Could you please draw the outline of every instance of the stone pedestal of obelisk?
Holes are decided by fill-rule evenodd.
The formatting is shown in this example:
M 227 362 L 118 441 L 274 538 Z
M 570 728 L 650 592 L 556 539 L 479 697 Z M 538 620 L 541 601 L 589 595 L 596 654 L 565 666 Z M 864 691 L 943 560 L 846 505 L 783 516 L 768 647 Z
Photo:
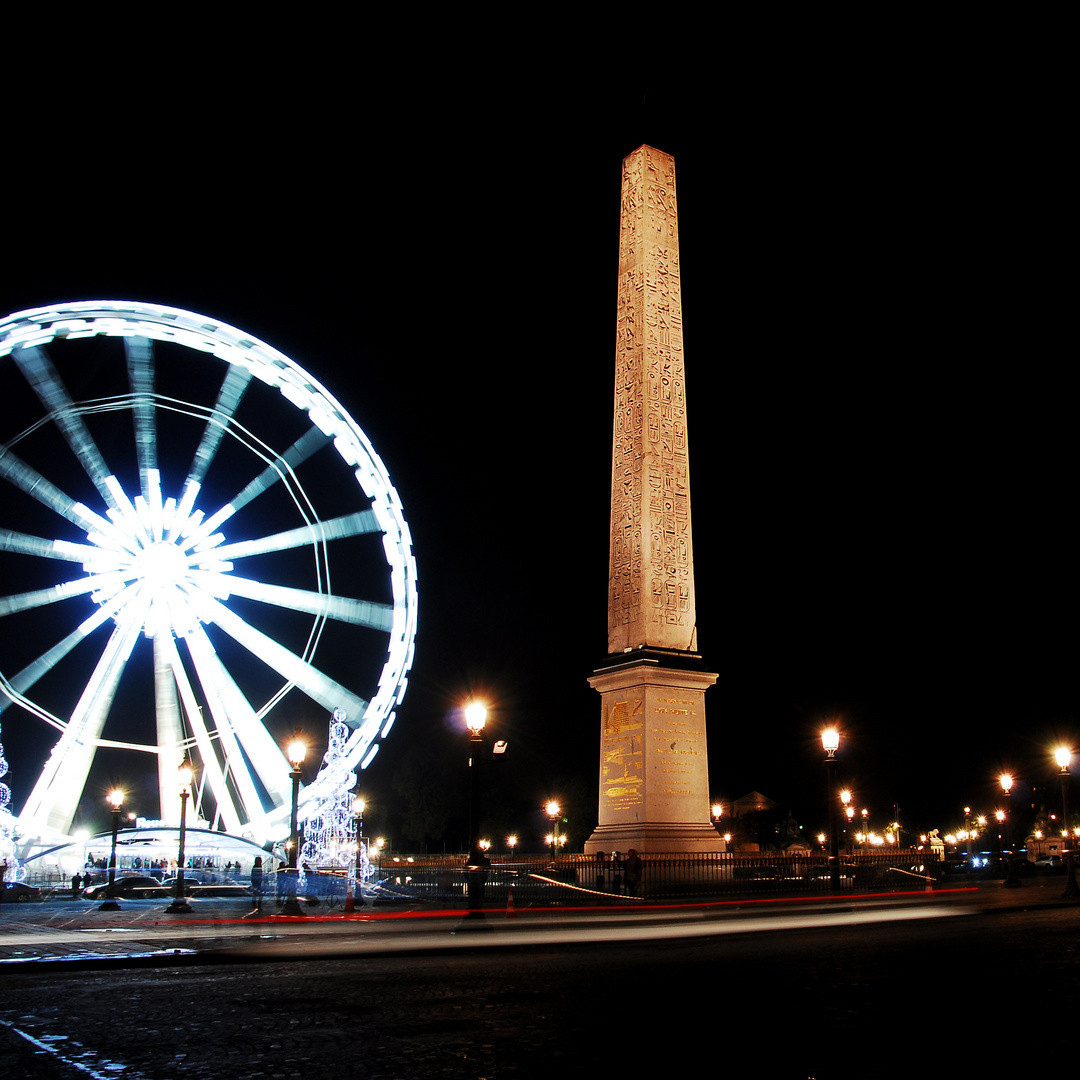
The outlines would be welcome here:
M 704 671 L 697 651 L 676 195 L 673 157 L 644 145 L 623 161 L 613 444 L 607 659 L 588 682 L 601 694 L 601 749 L 598 827 L 584 846 L 587 853 L 635 848 L 640 852 L 710 852 L 724 847 L 710 820 L 704 694 L 718 676 Z

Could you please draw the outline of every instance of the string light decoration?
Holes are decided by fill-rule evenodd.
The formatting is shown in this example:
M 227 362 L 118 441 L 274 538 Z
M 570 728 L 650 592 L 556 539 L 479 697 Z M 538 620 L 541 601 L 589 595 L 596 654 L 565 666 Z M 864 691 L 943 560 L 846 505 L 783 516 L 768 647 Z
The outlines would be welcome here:
M 346 710 L 337 708 L 331 716 L 327 750 L 315 784 L 320 786 L 325 793 L 315 814 L 307 818 L 298 861 L 298 888 L 302 893 L 307 891 L 306 873 L 313 871 L 345 869 L 350 879 L 355 880 L 358 861 L 361 867 L 361 880 L 367 880 L 373 875 L 364 844 L 360 844 L 360 860 L 357 859 L 357 819 L 352 807 L 357 779 L 356 773 L 350 768 L 346 745 L 349 735 Z
M 0 863 L 6 864 L 4 881 L 22 881 L 27 873 L 17 858 L 14 836 L 16 822 L 10 810 L 11 793 L 9 787 L 1 781 L 8 771 L 8 764 L 4 756 L 2 742 L 0 742 Z

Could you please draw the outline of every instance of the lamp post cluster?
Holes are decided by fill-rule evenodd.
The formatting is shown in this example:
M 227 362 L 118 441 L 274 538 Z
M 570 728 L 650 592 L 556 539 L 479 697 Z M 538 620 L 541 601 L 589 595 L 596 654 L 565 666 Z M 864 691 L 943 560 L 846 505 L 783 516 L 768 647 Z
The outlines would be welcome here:
M 480 802 L 479 769 L 487 711 L 480 702 L 470 702 L 464 712 L 469 741 L 469 914 L 480 914 L 491 842 L 480 837 Z M 856 812 L 849 789 L 836 791 L 834 769 L 841 733 L 834 723 L 822 730 L 821 739 L 825 755 L 829 836 L 819 835 L 819 842 L 828 844 L 828 869 L 831 892 L 841 890 L 840 844 L 836 805 L 841 805 L 850 831 Z M 286 755 L 291 765 L 292 796 L 288 853 L 287 893 L 281 914 L 303 916 L 297 898 L 297 872 L 299 846 L 298 805 L 302 766 L 308 750 L 299 730 L 287 746 Z M 166 912 L 185 913 L 193 910 L 185 895 L 185 850 L 187 805 L 195 775 L 191 762 L 186 757 L 178 769 L 180 808 L 177 864 L 173 899 Z M 1062 898 L 1080 899 L 1070 827 L 1069 806 L 1071 750 L 1061 745 L 1054 752 L 1061 786 L 1067 879 Z M 1006 832 L 1008 873 L 1002 885 L 1015 888 L 1022 884 L 1016 872 L 1011 806 L 1013 775 L 1004 771 L 998 778 L 1005 805 L 995 816 Z M 119 910 L 115 892 L 118 835 L 124 792 L 117 787 L 106 796 L 111 809 L 112 840 L 106 898 L 98 910 Z M 559 830 L 561 806 L 553 799 L 543 807 L 552 827 L 545 840 L 550 847 L 553 870 L 561 847 L 567 838 Z M 966 841 L 969 860 L 972 853 L 972 841 L 986 825 L 986 817 L 973 815 L 970 807 L 964 807 L 964 830 L 960 837 Z M 367 804 L 359 796 L 351 804 L 357 819 L 356 848 L 356 877 L 362 874 L 363 815 Z M 861 809 L 862 831 L 857 838 L 865 844 L 870 841 L 868 809 Z M 711 809 L 718 830 L 723 807 L 718 801 Z M 506 837 L 506 849 L 514 851 L 519 841 L 516 835 Z M 899 845 L 899 822 L 891 825 Z M 498 743 L 494 753 L 505 751 L 505 743 Z
M 819 833 L 819 843 L 828 850 L 828 866 L 831 891 L 839 893 L 841 886 L 840 845 L 840 826 L 845 827 L 848 835 L 847 853 L 852 855 L 852 838 L 856 840 L 865 847 L 870 844 L 888 843 L 900 847 L 901 827 L 899 821 L 895 820 L 888 826 L 883 838 L 871 833 L 868 808 L 857 810 L 853 802 L 853 793 L 847 789 L 837 790 L 834 775 L 836 755 L 841 739 L 839 728 L 836 723 L 830 723 L 820 734 L 825 755 L 828 819 L 828 834 Z M 861 832 L 853 832 L 857 813 L 861 819 Z M 843 813 L 844 822 L 838 822 L 838 813 Z
M 999 774 L 997 782 L 1003 802 L 1002 806 L 994 812 L 993 818 L 998 824 L 998 854 L 1008 867 L 1003 883 L 1004 887 L 1015 888 L 1023 885 L 1017 871 L 1017 864 L 1012 805 L 1012 793 L 1015 786 L 1015 778 L 1011 772 L 1006 771 Z M 1070 827 L 1069 792 L 1072 752 L 1067 746 L 1059 746 L 1052 751 L 1061 786 L 1063 824 L 1061 835 L 1067 877 L 1062 899 L 1080 899 L 1080 893 L 1075 874 L 1074 834 Z M 964 845 L 965 858 L 974 866 L 979 865 L 972 842 L 986 830 L 988 818 L 983 815 L 977 815 L 970 806 L 965 806 L 963 827 L 945 837 L 945 842 Z M 1043 834 L 1038 831 L 1033 836 L 1041 841 Z
M 556 863 L 558 847 L 565 838 L 560 838 L 559 831 L 559 818 L 561 810 L 558 801 L 550 800 L 545 805 L 545 812 L 551 822 L 551 831 L 547 837 L 551 850 L 552 868 L 554 869 Z
M 287 915 L 303 916 L 297 897 L 297 870 L 300 845 L 298 815 L 299 792 L 307 746 L 301 733 L 298 729 L 286 748 L 286 756 L 291 766 L 290 777 L 292 784 L 289 840 L 287 844 L 287 896 L 280 913 Z M 190 913 L 192 908 L 186 896 L 185 880 L 187 817 L 187 806 L 195 776 L 195 769 L 186 756 L 178 769 L 178 785 L 181 804 L 178 835 L 178 849 L 172 901 L 165 910 L 169 913 Z M 124 792 L 117 788 L 109 792 L 107 799 L 112 811 L 112 838 L 106 898 L 98 910 L 120 910 L 115 893 L 117 857 L 117 842 Z M 355 868 L 357 879 L 362 876 L 363 854 L 363 815 L 366 808 L 365 800 L 358 795 L 351 804 L 357 821 Z M 256 894 L 256 913 L 259 909 L 258 898 L 262 891 L 262 871 L 253 873 L 252 883 Z

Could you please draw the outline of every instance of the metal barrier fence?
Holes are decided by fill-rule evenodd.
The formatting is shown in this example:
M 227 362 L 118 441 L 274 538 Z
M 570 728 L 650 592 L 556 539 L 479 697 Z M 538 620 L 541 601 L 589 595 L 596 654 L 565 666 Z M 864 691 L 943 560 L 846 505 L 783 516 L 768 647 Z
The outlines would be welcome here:
M 550 857 L 493 857 L 485 873 L 485 906 L 507 905 L 512 893 L 515 906 L 621 903 L 764 894 L 829 894 L 832 890 L 831 870 L 826 855 L 744 855 L 725 853 L 714 855 L 657 854 L 642 856 L 641 880 L 636 889 L 626 882 L 625 860 L 561 854 L 553 865 Z M 387 897 L 452 905 L 466 902 L 468 874 L 464 856 L 402 857 L 381 860 L 376 877 L 379 892 Z M 922 852 L 895 851 L 843 857 L 839 864 L 839 885 L 843 892 L 909 890 L 930 887 L 943 876 L 943 864 Z

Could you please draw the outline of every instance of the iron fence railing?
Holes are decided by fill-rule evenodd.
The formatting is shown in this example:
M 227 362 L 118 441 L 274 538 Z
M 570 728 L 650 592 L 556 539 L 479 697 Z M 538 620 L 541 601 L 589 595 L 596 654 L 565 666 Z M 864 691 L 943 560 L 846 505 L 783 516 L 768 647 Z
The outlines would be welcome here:
M 574 904 L 619 903 L 778 893 L 826 894 L 832 892 L 832 871 L 825 855 L 744 855 L 724 853 L 713 855 L 659 854 L 642 856 L 642 877 L 636 889 L 626 881 L 625 859 L 597 858 L 579 854 L 561 854 L 553 864 L 549 857 L 494 856 L 485 872 L 485 906 L 508 904 L 512 892 L 515 907 L 532 904 Z M 423 900 L 444 904 L 465 903 L 469 871 L 464 856 L 401 856 L 380 861 L 377 873 L 378 889 L 388 898 Z M 928 888 L 943 875 L 943 865 L 924 852 L 894 851 L 882 854 L 842 856 L 838 867 L 839 887 L 845 892 Z
M 642 857 L 642 873 L 636 889 L 626 881 L 625 859 L 561 853 L 553 864 L 550 856 L 491 855 L 491 865 L 483 871 L 485 907 L 506 907 L 513 900 L 515 907 L 625 904 L 762 895 L 829 894 L 834 890 L 828 857 L 822 854 L 787 855 L 722 853 L 705 855 L 681 854 L 647 854 Z M 365 883 L 362 896 L 367 900 L 423 902 L 446 907 L 466 906 L 470 876 L 464 855 L 383 857 L 374 868 L 374 879 Z M 926 852 L 897 850 L 841 856 L 838 867 L 839 889 L 847 893 L 929 888 L 944 877 L 945 865 Z M 311 872 L 304 886 L 305 895 L 329 903 L 344 903 L 348 886 L 342 874 Z M 37 874 L 31 882 L 58 894 L 70 891 L 70 881 L 59 876 Z M 287 893 L 282 875 L 267 874 L 263 880 L 263 894 L 268 898 Z

